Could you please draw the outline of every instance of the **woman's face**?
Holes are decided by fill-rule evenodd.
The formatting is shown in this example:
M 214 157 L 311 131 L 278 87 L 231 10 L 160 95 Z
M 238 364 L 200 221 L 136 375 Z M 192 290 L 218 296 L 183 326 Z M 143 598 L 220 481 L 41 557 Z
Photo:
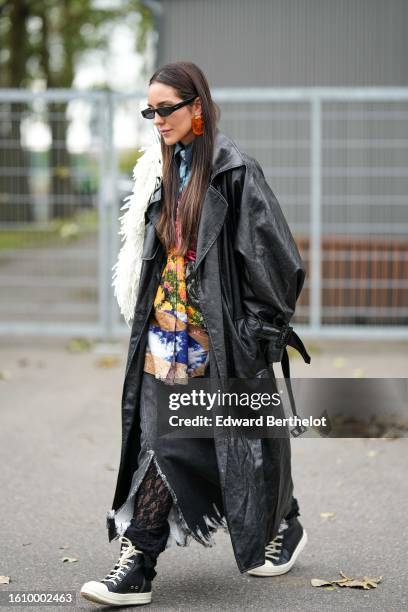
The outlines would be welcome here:
M 184 144 L 188 144 L 194 140 L 195 135 L 192 131 L 191 126 L 192 116 L 201 114 L 201 104 L 199 98 L 196 98 L 192 104 L 189 104 L 175 111 L 167 117 L 161 117 L 156 113 L 153 121 L 155 125 L 159 130 L 166 145 L 173 145 L 180 141 Z M 149 86 L 148 97 L 148 106 L 155 108 L 163 106 L 172 106 L 182 101 L 174 88 L 159 82 L 154 82 Z

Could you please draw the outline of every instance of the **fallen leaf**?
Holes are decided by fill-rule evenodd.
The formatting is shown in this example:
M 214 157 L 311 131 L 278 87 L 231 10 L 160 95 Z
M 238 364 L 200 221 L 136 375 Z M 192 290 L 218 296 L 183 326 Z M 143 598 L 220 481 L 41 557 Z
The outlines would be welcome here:
M 375 581 L 374 583 L 375 578 L 369 578 L 365 577 L 361 579 L 351 579 L 337 584 L 342 587 L 357 587 L 367 589 L 377 587 L 377 583 Z
M 74 338 L 69 340 L 70 341 L 66 344 L 66 348 L 69 352 L 78 353 L 90 351 L 92 344 L 90 341 L 85 338 Z
M 317 587 L 323 586 L 327 588 L 324 590 L 332 590 L 329 586 L 335 586 L 355 588 L 362 588 L 366 590 L 372 588 L 377 588 L 378 584 L 383 580 L 383 576 L 375 577 L 370 577 L 366 576 L 360 577 L 350 577 L 346 576 L 344 572 L 340 571 L 340 573 L 344 578 L 329 581 L 322 579 L 311 579 L 312 586 Z
M 334 520 L 336 516 L 337 515 L 333 512 L 321 512 L 320 515 L 321 518 L 325 519 Z
M 10 582 L 10 577 L 8 576 L 0 576 L 0 584 L 9 584 Z
M 333 365 L 336 369 L 340 369 L 343 368 L 346 363 L 346 359 L 342 357 L 338 356 L 340 357 L 336 357 L 333 361 Z
M 97 367 L 102 368 L 110 368 L 118 366 L 121 362 L 120 358 L 116 356 L 104 356 L 100 358 L 95 362 Z
M 347 577 L 343 571 L 340 571 L 340 573 L 343 577 L 343 580 L 337 581 L 340 586 L 357 587 L 367 589 L 372 588 L 376 588 L 378 583 L 382 580 L 383 576 L 377 577 L 369 577 L 365 576 L 361 578 L 351 578 Z
M 11 379 L 11 373 L 9 371 L 5 370 L 0 370 L 0 380 L 7 380 Z
M 77 562 L 78 560 L 77 558 L 69 557 L 63 557 L 62 560 L 62 562 Z
M 313 578 L 311 581 L 312 586 L 317 587 L 324 586 L 328 586 L 332 584 L 330 581 L 327 581 L 322 579 L 318 579 Z
M 369 457 L 373 457 L 377 456 L 379 451 L 377 450 L 370 450 L 367 452 L 367 456 Z

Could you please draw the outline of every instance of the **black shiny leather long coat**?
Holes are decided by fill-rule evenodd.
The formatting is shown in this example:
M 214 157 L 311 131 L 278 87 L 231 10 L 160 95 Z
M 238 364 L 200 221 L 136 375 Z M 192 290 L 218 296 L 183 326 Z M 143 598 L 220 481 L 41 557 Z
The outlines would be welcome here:
M 216 135 L 211 179 L 203 205 L 198 234 L 196 262 L 200 303 L 210 336 L 210 370 L 221 380 L 273 376 L 267 365 L 281 360 L 295 303 L 304 283 L 305 270 L 297 248 L 281 209 L 257 161 L 241 151 L 228 136 L 219 131 Z M 238 568 L 242 573 L 264 563 L 264 547 L 277 533 L 281 519 L 289 511 L 293 487 L 291 473 L 290 441 L 286 438 L 254 439 L 231 436 L 227 433 L 215 436 L 215 446 L 226 519 Z M 129 345 L 122 400 L 122 448 L 120 465 L 112 508 L 116 511 L 126 501 L 140 448 L 139 397 L 149 317 L 166 259 L 166 253 L 155 229 L 159 217 L 161 201 L 161 185 L 160 180 L 147 208 L 142 270 Z

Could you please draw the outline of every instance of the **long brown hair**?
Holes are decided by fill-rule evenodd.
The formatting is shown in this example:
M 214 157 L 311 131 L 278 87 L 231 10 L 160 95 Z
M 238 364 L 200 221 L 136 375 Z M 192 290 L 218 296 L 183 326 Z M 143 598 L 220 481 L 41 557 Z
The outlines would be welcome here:
M 201 109 L 204 125 L 204 134 L 195 137 L 193 141 L 191 173 L 187 185 L 183 191 L 179 206 L 180 236 L 181 237 L 179 255 L 185 255 L 191 239 L 196 239 L 203 200 L 209 183 L 212 165 L 216 126 L 220 116 L 220 109 L 212 99 L 207 79 L 199 67 L 193 63 L 180 61 L 164 65 L 155 72 L 149 82 L 149 86 L 154 82 L 159 82 L 174 88 L 181 99 L 185 99 L 195 96 L 201 99 Z M 162 194 L 162 202 L 161 211 L 157 226 L 157 230 L 167 251 L 176 244 L 176 232 L 175 223 L 176 203 L 178 192 L 178 168 L 174 158 L 175 145 L 166 145 L 161 137 L 161 146 L 163 167 Z

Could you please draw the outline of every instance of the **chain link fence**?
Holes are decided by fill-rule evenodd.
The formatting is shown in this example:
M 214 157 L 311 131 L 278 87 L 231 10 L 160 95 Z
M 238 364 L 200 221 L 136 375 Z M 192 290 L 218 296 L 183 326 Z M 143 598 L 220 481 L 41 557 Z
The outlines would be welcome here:
M 212 92 L 221 109 L 220 129 L 232 137 L 242 149 L 259 160 L 270 185 L 282 206 L 307 267 L 307 277 L 294 320 L 298 332 L 320 336 L 408 337 L 408 89 L 217 89 Z M 155 140 L 153 124 L 141 119 L 140 110 L 147 103 L 145 94 L 120 95 L 104 92 L 0 90 L 0 333 L 86 335 L 105 338 L 119 337 L 129 332 L 120 317 L 111 286 L 112 267 L 120 247 L 118 218 L 123 199 L 132 189 L 131 174 L 140 147 Z

